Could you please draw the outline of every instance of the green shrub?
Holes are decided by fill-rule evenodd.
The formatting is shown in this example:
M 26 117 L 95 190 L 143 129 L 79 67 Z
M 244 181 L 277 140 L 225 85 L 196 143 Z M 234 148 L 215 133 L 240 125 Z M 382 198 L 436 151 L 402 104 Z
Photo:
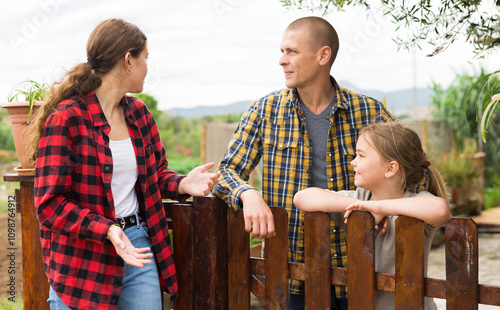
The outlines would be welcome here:
M 484 208 L 485 210 L 500 206 L 500 177 L 495 167 L 488 167 L 487 170 L 495 170 L 493 171 L 487 171 L 486 175 L 490 177 L 486 181 L 486 183 L 489 184 L 485 189 L 484 193 L 485 203 Z
M 171 169 L 180 174 L 188 174 L 191 170 L 200 165 L 200 160 L 196 158 L 188 157 L 171 157 L 167 155 L 168 164 L 168 168 Z
M 0 119 L 0 149 L 3 150 L 15 150 L 14 142 L 13 137 L 12 131 L 12 127 L 8 125 L 6 121 L 2 119 L 1 121 Z

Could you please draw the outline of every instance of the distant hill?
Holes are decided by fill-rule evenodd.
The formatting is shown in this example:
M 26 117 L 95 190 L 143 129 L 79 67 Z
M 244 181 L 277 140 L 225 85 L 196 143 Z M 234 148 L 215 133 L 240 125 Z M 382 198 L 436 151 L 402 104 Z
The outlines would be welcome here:
M 200 106 L 193 108 L 177 108 L 166 110 L 165 112 L 171 115 L 186 118 L 199 118 L 205 116 L 220 115 L 235 114 L 242 113 L 247 110 L 252 101 L 241 101 L 231 104 L 227 105 L 215 106 Z
M 407 89 L 390 92 L 384 92 L 376 90 L 367 90 L 359 88 L 349 82 L 343 81 L 345 82 L 339 82 L 340 85 L 355 92 L 374 98 L 381 101 L 385 98 L 388 109 L 395 114 L 400 114 L 407 113 L 413 108 L 413 89 Z M 429 88 L 416 88 L 416 104 L 417 108 L 429 107 L 431 104 L 431 97 L 433 90 Z
M 343 87 L 353 91 L 373 98 L 381 101 L 385 98 L 389 110 L 396 115 L 406 114 L 410 113 L 413 106 L 413 89 L 407 89 L 390 92 L 384 92 L 376 90 L 367 90 L 359 88 L 349 82 L 343 81 L 338 83 Z M 213 106 L 200 106 L 193 108 L 177 108 L 166 110 L 165 112 L 171 115 L 186 118 L 199 118 L 205 116 L 222 115 L 243 113 L 253 101 L 241 101 L 229 105 Z M 421 109 L 430 106 L 430 97 L 432 93 L 432 90 L 428 88 L 416 88 L 417 100 L 417 108 Z

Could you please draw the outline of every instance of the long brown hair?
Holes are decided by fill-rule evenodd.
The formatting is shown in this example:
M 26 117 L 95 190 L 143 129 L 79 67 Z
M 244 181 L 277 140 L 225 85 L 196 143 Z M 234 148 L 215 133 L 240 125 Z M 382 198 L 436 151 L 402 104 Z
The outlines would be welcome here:
M 384 160 L 398 162 L 403 173 L 405 182 L 404 189 L 414 190 L 418 186 L 424 182 L 426 169 L 428 178 L 427 191 L 448 201 L 448 195 L 444 181 L 439 171 L 429 162 L 423 149 L 421 141 L 417 133 L 412 129 L 397 122 L 390 122 L 386 123 L 376 123 L 368 125 L 361 130 L 360 134 L 368 134 L 372 142 L 375 149 Z
M 121 19 L 109 19 L 100 23 L 92 32 L 89 37 L 86 49 L 88 62 L 78 64 L 65 73 L 61 80 L 52 84 L 44 104 L 38 112 L 30 127 L 31 132 L 29 137 L 27 153 L 27 157 L 34 162 L 36 158 L 37 151 L 40 139 L 48 116 L 55 111 L 56 107 L 61 101 L 74 97 L 82 97 L 98 88 L 102 84 L 101 77 L 111 71 L 120 60 L 129 52 L 133 57 L 138 57 L 145 47 L 147 38 L 143 32 L 136 26 Z

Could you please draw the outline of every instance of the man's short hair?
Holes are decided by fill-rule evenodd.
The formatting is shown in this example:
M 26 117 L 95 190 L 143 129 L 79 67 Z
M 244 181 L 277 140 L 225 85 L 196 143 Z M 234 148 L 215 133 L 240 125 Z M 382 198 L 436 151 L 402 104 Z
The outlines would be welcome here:
M 293 30 L 306 29 L 309 33 L 309 41 L 311 50 L 316 51 L 320 48 L 325 46 L 329 46 L 332 52 L 332 56 L 330 61 L 332 65 L 338 53 L 339 45 L 339 41 L 337 33 L 333 27 L 329 22 L 322 18 L 313 16 L 305 17 L 298 19 L 293 22 L 287 27 L 286 31 Z

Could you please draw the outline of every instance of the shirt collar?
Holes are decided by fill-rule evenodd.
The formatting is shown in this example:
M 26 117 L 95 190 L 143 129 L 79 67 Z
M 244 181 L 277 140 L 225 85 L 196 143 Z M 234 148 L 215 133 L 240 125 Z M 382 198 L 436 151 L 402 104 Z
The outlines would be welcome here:
M 111 129 L 100 104 L 96 95 L 92 90 L 90 93 L 85 96 L 85 101 L 91 114 L 93 123 L 95 127 L 100 127 L 102 126 L 106 128 L 104 130 L 107 135 Z M 129 106 L 127 103 L 127 96 L 125 96 L 121 99 L 120 103 L 123 107 L 125 116 L 127 119 L 131 118 L 131 111 Z
M 332 114 L 337 110 L 337 108 L 343 109 L 347 109 L 349 105 L 349 101 L 346 97 L 345 93 L 345 89 L 339 86 L 335 79 L 330 75 L 330 80 L 335 89 L 335 94 L 333 99 L 333 103 Z M 288 106 L 292 106 L 299 110 L 301 109 L 300 104 L 300 99 L 296 88 L 293 88 L 288 92 L 287 103 Z

